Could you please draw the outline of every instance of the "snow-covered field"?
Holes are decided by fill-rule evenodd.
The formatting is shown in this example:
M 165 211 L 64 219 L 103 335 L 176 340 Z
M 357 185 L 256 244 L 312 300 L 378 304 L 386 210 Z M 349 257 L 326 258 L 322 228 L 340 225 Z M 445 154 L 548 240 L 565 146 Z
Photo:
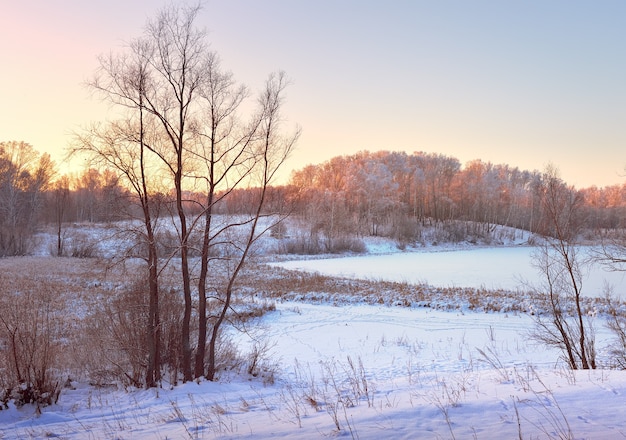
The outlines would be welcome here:
M 232 331 L 232 337 L 243 352 L 256 347 L 265 373 L 252 377 L 230 371 L 222 374 L 219 381 L 193 383 L 153 390 L 124 390 L 95 388 L 78 382 L 63 391 L 58 404 L 42 409 L 40 416 L 31 406 L 0 411 L 0 439 L 42 438 L 95 439 L 261 438 L 306 439 L 335 437 L 359 439 L 518 439 L 561 438 L 609 439 L 626 438 L 626 370 L 569 371 L 559 360 L 559 353 L 534 344 L 528 336 L 533 326 L 532 317 L 525 314 L 472 312 L 468 310 L 443 311 L 424 308 L 389 307 L 357 304 L 336 305 L 278 302 L 275 310 L 259 319 L 244 333 Z M 378 267 L 373 277 L 385 277 L 383 261 L 392 260 L 396 255 L 370 256 L 355 258 L 354 272 L 360 267 Z M 600 316 L 595 319 L 599 360 L 605 359 L 611 337 Z M 437 253 L 437 267 L 456 257 L 454 252 Z M 320 259 L 296 263 L 311 265 Z M 447 285 L 464 285 L 462 281 L 452 281 Z M 497 249 L 480 251 L 496 255 Z M 332 260 L 337 268 L 342 260 Z

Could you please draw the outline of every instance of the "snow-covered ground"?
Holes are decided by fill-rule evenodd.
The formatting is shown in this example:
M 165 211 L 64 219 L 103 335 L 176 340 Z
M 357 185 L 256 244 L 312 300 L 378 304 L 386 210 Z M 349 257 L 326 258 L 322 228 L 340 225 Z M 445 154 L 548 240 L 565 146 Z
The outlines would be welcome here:
M 277 302 L 276 309 L 248 326 L 248 333 L 230 332 L 242 352 L 257 351 L 261 374 L 254 377 L 238 372 L 224 372 L 217 382 L 200 382 L 149 390 L 127 390 L 95 388 L 79 382 L 63 390 L 58 404 L 37 410 L 28 406 L 0 411 L 0 439 L 49 438 L 86 439 L 262 438 L 281 439 L 349 438 L 356 439 L 540 439 L 545 438 L 626 439 L 626 371 L 613 370 L 569 371 L 559 359 L 559 352 L 535 344 L 528 336 L 533 327 L 532 317 L 526 314 L 473 312 L 468 310 L 441 311 L 424 308 L 390 307 L 360 304 L 329 305 L 298 302 Z M 347 261 L 353 274 L 360 268 L 377 269 L 367 277 L 384 278 L 400 265 L 399 254 L 332 260 L 331 266 L 338 267 Z M 602 316 L 596 318 L 598 359 L 605 360 L 611 335 L 605 328 Z M 451 267 L 457 251 L 430 253 L 427 259 L 438 258 L 436 267 Z M 503 259 L 496 248 L 480 250 L 481 259 Z M 311 270 L 319 260 L 293 262 Z M 463 286 L 467 280 L 460 279 L 445 284 Z M 411 281 L 406 273 L 402 281 Z
M 213 438 L 279 438 L 290 439 L 339 437 L 365 439 L 467 438 L 490 439 L 537 438 L 567 438 L 612 439 L 626 437 L 626 372 L 613 370 L 570 371 L 559 365 L 557 353 L 529 342 L 528 331 L 532 326 L 531 318 L 525 315 L 485 314 L 368 306 L 335 306 L 282 303 L 247 334 L 235 334 L 242 347 L 255 341 L 268 349 L 261 360 L 275 370 L 275 380 L 224 374 L 218 383 L 189 383 L 169 389 L 126 391 L 96 389 L 79 384 L 75 390 L 65 389 L 58 404 L 44 409 L 39 417 L 31 407 L 0 411 L 1 438 L 116 438 L 120 439 Z M 599 346 L 604 344 L 608 336 L 600 327 L 598 337 Z

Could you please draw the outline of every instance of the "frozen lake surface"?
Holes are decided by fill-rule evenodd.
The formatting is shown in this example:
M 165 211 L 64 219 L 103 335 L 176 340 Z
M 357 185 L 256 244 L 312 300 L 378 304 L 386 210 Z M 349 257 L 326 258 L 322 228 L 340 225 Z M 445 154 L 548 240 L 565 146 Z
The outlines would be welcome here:
M 465 287 L 513 290 L 527 290 L 524 285 L 529 283 L 536 285 L 541 282 L 541 276 L 532 263 L 532 255 L 536 248 L 525 246 L 508 247 L 478 248 L 473 249 L 407 252 L 387 254 L 276 263 L 281 267 L 337 276 L 414 283 L 424 283 L 439 287 Z M 626 299 L 625 273 L 607 271 L 596 264 L 589 272 L 583 282 L 583 294 L 590 296 L 603 296 L 604 287 L 606 282 L 613 286 L 614 294 Z

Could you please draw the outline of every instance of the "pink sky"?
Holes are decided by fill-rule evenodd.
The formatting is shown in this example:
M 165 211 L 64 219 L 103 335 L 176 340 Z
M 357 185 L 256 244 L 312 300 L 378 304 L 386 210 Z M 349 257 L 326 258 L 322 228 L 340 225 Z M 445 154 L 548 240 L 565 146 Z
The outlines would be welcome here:
M 626 28 L 623 24 L 626 2 L 533 1 L 520 3 L 494 1 L 296 2 L 285 0 L 216 0 L 206 1 L 198 24 L 208 30 L 211 44 L 237 78 L 256 90 L 270 72 L 282 68 L 293 80 L 285 110 L 290 121 L 303 127 L 302 139 L 283 176 L 288 177 L 290 170 L 361 150 L 394 150 L 436 152 L 456 157 L 463 163 L 475 159 L 540 170 L 550 163 L 556 164 L 565 180 L 579 187 L 624 183 L 626 152 Z M 0 140 L 24 140 L 40 151 L 49 151 L 59 163 L 75 129 L 107 117 L 107 107 L 95 100 L 81 84 L 95 73 L 98 54 L 119 50 L 123 43 L 139 35 L 147 18 L 153 16 L 163 3 L 149 0 L 90 2 L 76 0 L 24 1 L 3 4 L 0 20 L 0 51 L 3 60 L 0 72 Z

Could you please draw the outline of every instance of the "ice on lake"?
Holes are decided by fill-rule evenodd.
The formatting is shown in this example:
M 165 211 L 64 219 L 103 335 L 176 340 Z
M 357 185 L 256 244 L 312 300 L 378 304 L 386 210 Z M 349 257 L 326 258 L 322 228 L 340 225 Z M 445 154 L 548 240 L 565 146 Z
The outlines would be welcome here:
M 537 285 L 541 282 L 541 274 L 533 265 L 533 253 L 537 249 L 529 246 L 516 246 L 451 250 L 406 252 L 381 255 L 372 255 L 275 263 L 283 268 L 316 272 L 327 275 L 355 278 L 415 283 L 423 283 L 439 287 L 463 287 L 510 290 L 528 290 L 528 284 Z M 590 296 L 604 296 L 604 288 L 606 283 L 612 286 L 615 295 L 626 298 L 625 273 L 610 272 L 598 265 L 594 265 L 585 276 L 583 283 L 583 294 Z

